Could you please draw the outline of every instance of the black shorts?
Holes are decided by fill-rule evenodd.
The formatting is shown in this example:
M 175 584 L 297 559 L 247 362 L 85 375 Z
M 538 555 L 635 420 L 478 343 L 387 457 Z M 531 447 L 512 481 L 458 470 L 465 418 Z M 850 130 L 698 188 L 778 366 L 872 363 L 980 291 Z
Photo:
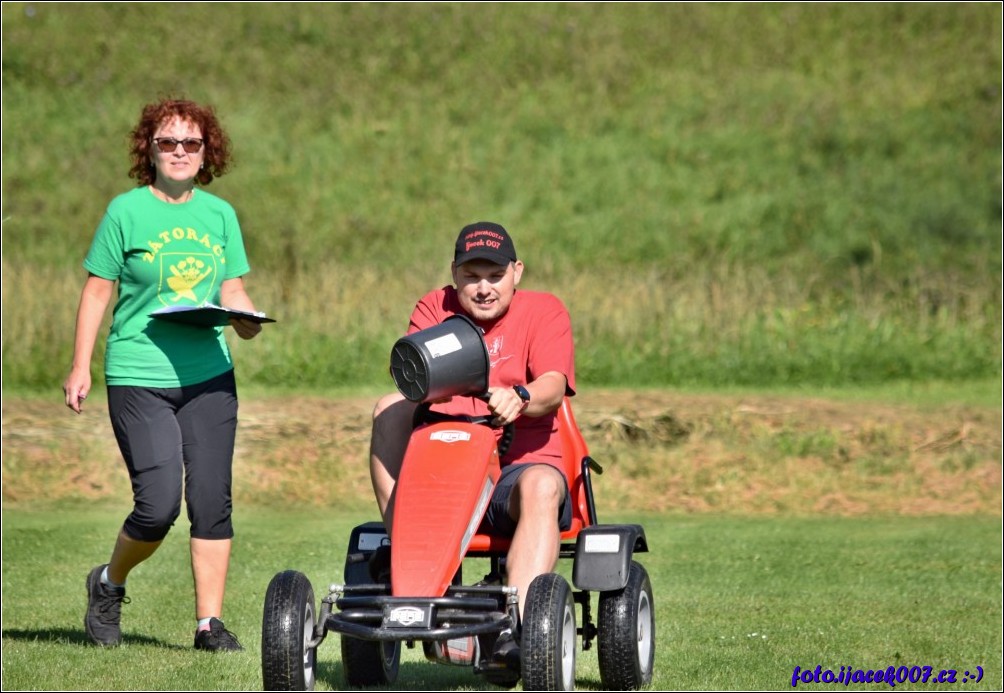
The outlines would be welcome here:
M 490 500 L 484 517 L 479 529 L 479 533 L 510 537 L 515 533 L 516 525 L 508 513 L 509 500 L 512 492 L 522 472 L 533 465 L 545 463 L 524 463 L 509 465 L 503 468 L 498 482 Z M 571 526 L 572 506 L 567 479 L 561 474 L 565 487 L 564 498 L 559 508 L 557 520 L 561 531 L 567 531 Z
M 134 386 L 108 386 L 108 405 L 112 426 L 122 455 L 128 469 L 133 490 L 134 508 L 122 527 L 127 535 L 135 540 L 153 542 L 162 540 L 178 517 L 183 493 L 191 526 L 190 537 L 204 539 L 230 539 L 233 535 L 231 486 L 238 403 L 233 370 L 201 383 L 177 388 L 154 388 Z

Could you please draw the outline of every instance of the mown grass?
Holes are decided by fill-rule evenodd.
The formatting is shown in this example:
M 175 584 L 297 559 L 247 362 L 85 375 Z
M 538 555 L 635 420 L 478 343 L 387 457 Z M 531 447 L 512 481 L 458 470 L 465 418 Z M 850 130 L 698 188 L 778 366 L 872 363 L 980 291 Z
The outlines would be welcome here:
M 690 393 L 662 390 L 583 390 L 572 400 L 577 422 L 593 456 L 605 470 L 597 483 L 597 498 L 607 506 L 651 511 L 730 512 L 758 515 L 1001 515 L 1001 416 L 999 394 L 967 392 L 956 386 L 927 391 L 919 388 L 904 392 L 900 401 L 866 400 L 858 396 L 821 398 L 818 393 Z M 374 393 L 337 397 L 330 393 L 243 393 L 235 456 L 235 496 L 240 504 L 275 508 L 308 507 L 334 512 L 369 510 L 374 502 L 367 464 Z M 79 417 L 65 408 L 55 392 L 47 400 L 6 394 L 3 403 L 3 500 L 27 508 L 40 499 L 64 502 L 103 502 L 130 497 L 128 479 L 108 421 L 105 399 L 100 391 L 88 400 Z
M 919 667 L 965 670 L 983 666 L 985 679 L 965 687 L 991 690 L 1001 685 L 1000 405 L 954 385 L 892 403 L 863 401 L 860 394 L 827 400 L 779 394 L 704 395 L 648 391 L 585 391 L 576 398 L 577 420 L 605 473 L 595 478 L 601 522 L 639 522 L 646 527 L 652 552 L 638 558 L 651 574 L 656 593 L 658 652 L 654 689 L 788 689 L 792 669 Z M 268 580 L 286 567 L 305 572 L 318 593 L 339 579 L 349 528 L 374 516 L 365 462 L 371 394 L 348 398 L 255 395 L 243 402 L 234 482 L 237 534 L 225 618 L 247 646 L 244 654 L 210 661 L 191 650 L 192 604 L 184 521 L 179 523 L 158 555 L 138 568 L 130 582 L 124 648 L 103 652 L 88 646 L 82 629 L 83 579 L 92 565 L 104 561 L 128 504 L 128 486 L 98 393 L 79 417 L 65 411 L 55 396 L 49 401 L 4 397 L 3 689 L 260 689 L 260 613 Z M 468 671 L 426 664 L 417 651 L 406 651 L 399 689 L 456 690 L 484 687 Z M 343 687 L 337 640 L 334 635 L 320 648 L 320 690 Z M 579 688 L 600 688 L 594 653 L 580 655 Z
M 764 519 L 738 517 L 620 514 L 606 520 L 639 522 L 646 526 L 651 552 L 635 556 L 649 571 L 655 593 L 657 653 L 653 690 L 790 690 L 793 667 L 884 669 L 889 666 L 925 666 L 962 671 L 983 667 L 983 681 L 966 683 L 966 689 L 993 690 L 1001 687 L 1001 531 L 999 519 L 984 517 Z M 245 645 L 244 653 L 212 657 L 191 649 L 193 610 L 185 533 L 177 528 L 154 558 L 136 570 L 128 583 L 132 602 L 124 607 L 124 645 L 106 651 L 88 645 L 82 624 L 85 602 L 83 583 L 88 570 L 107 554 L 125 508 L 103 505 L 87 507 L 62 504 L 51 508 L 3 510 L 3 690 L 260 690 L 260 630 L 264 592 L 274 573 L 292 567 L 309 577 L 318 595 L 340 578 L 349 528 L 371 515 L 241 508 L 236 515 L 237 536 L 224 617 Z M 425 663 L 419 650 L 406 650 L 397 688 L 420 690 L 491 689 L 467 670 Z M 318 690 L 343 689 L 337 634 L 333 634 L 320 646 Z M 600 689 L 595 651 L 579 653 L 578 688 Z M 896 689 L 927 690 L 931 684 L 896 685 Z M 52 556 L 59 556 L 59 570 L 52 570 Z
M 1001 10 L 994 4 L 459 4 L 117 4 L 5 3 L 3 14 L 3 379 L 6 386 L 46 389 L 60 383 L 69 362 L 82 256 L 110 196 L 127 188 L 124 139 L 142 103 L 168 92 L 215 103 L 234 140 L 239 165 L 210 188 L 234 203 L 242 220 L 254 270 L 247 280 L 257 304 L 281 320 L 261 339 L 239 348 L 240 366 L 248 382 L 277 388 L 292 381 L 310 387 L 373 386 L 386 374 L 386 356 L 421 291 L 447 282 L 450 245 L 460 225 L 478 218 L 495 218 L 509 226 L 529 267 L 525 286 L 558 292 L 573 313 L 581 382 L 600 386 L 873 385 L 883 382 L 999 378 L 1001 359 Z M 186 25 L 188 40 L 146 51 L 150 26 Z

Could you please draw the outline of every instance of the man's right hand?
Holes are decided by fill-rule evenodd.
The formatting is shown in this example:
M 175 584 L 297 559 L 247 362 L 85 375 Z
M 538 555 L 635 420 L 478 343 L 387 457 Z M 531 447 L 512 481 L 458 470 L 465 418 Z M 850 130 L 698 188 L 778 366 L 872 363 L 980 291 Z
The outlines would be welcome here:
M 493 424 L 498 427 L 503 427 L 516 421 L 523 412 L 525 408 L 522 398 L 511 388 L 489 388 L 489 398 L 487 404 L 489 411 L 495 416 Z

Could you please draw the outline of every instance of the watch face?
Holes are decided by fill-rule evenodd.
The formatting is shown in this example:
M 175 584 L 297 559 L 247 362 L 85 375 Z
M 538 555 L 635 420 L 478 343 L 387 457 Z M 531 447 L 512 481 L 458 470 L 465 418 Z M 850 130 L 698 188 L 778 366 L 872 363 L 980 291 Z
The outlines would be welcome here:
M 514 389 L 516 392 L 524 402 L 529 402 L 530 398 L 530 395 L 528 391 L 524 386 L 520 385 L 515 385 Z

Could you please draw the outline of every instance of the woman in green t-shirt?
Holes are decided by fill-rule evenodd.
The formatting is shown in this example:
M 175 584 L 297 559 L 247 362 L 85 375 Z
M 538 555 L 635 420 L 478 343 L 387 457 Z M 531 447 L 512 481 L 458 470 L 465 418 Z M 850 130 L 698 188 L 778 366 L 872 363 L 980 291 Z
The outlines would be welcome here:
M 131 175 L 139 186 L 114 198 L 107 207 L 83 264 L 88 273 L 79 304 L 72 369 L 64 384 L 65 404 L 78 414 L 91 388 L 91 358 L 102 318 L 118 287 L 104 361 L 110 419 L 132 483 L 134 506 L 118 535 L 109 563 L 96 566 L 87 577 L 88 608 L 84 623 L 90 639 L 98 645 L 116 645 L 121 641 L 120 616 L 128 573 L 155 552 L 179 515 L 183 493 L 190 523 L 190 548 L 196 600 L 196 649 L 240 650 L 238 639 L 223 626 L 221 616 L 233 534 L 231 492 L 232 464 L 237 418 L 237 396 L 232 359 L 221 327 L 188 325 L 151 318 L 150 313 L 167 306 L 213 304 L 250 312 L 256 311 L 241 278 L 250 270 L 236 213 L 230 204 L 202 189 L 230 167 L 230 143 L 212 108 L 189 101 L 167 99 L 145 106 L 131 137 Z M 260 323 L 234 318 L 229 322 L 242 339 L 252 339 L 261 329 Z

